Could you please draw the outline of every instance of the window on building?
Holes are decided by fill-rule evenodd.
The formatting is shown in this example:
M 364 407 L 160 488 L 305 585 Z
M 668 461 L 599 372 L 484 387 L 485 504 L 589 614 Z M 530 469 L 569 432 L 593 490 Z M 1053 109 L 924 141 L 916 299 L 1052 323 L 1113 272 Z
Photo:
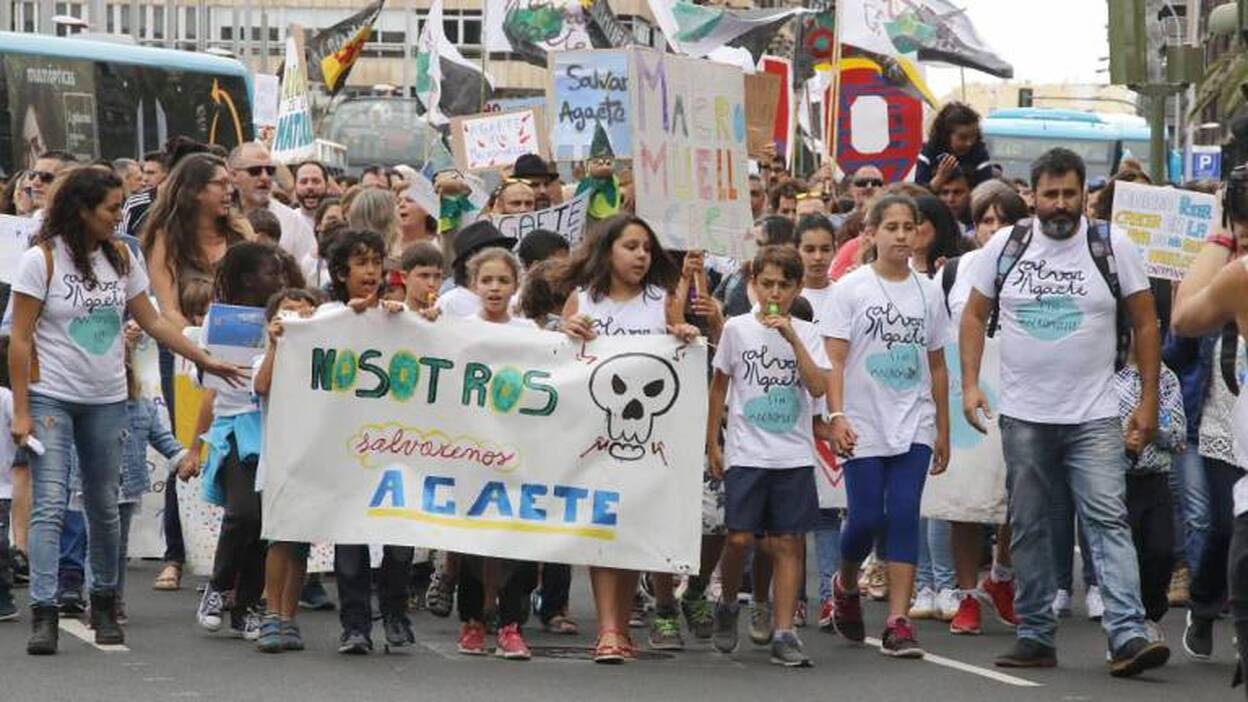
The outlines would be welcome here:
M 197 39 L 198 33 L 198 24 L 197 8 L 193 7 L 185 7 L 184 28 L 182 35 L 183 39 L 192 40 Z
M 157 5 L 152 7 L 152 17 L 151 30 L 147 35 L 151 38 L 161 40 L 165 39 L 165 7 Z

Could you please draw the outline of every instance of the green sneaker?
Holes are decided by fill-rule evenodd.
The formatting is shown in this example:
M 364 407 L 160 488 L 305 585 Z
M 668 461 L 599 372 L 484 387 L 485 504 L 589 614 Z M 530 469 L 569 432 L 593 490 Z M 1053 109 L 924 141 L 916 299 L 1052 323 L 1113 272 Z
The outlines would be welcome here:
M 681 633 L 679 613 L 674 606 L 667 610 L 662 609 L 656 610 L 650 626 L 649 639 L 650 648 L 657 650 L 683 650 L 684 642 Z
M 696 639 L 704 641 L 710 639 L 713 631 L 713 607 L 710 601 L 703 595 L 699 597 L 687 597 L 681 599 L 681 608 L 689 629 Z

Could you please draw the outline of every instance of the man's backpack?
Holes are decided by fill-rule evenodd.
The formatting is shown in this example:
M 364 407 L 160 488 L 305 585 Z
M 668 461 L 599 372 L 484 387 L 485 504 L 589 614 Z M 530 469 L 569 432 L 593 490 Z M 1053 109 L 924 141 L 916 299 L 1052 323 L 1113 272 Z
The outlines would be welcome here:
M 1116 316 L 1117 344 L 1115 358 L 1115 371 L 1125 367 L 1131 332 L 1131 328 L 1117 272 L 1108 223 L 1102 221 L 1088 220 L 1087 235 L 1089 250 L 1096 268 L 1100 273 L 1117 301 Z M 997 261 L 992 308 L 987 328 L 987 336 L 994 337 L 999 325 L 1000 294 L 1009 275 L 1022 257 L 1033 237 L 1033 221 L 1029 218 L 1019 221 L 1011 230 L 1008 240 Z

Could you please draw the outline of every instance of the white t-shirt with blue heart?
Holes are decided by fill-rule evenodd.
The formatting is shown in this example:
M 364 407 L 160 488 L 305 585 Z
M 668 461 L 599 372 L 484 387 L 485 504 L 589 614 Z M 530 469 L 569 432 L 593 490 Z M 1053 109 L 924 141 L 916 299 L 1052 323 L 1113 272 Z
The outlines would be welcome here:
M 99 248 L 90 255 L 90 262 L 97 282 L 90 289 L 70 257 L 68 247 L 58 238 L 54 239 L 50 285 L 44 251 L 36 245 L 22 253 L 12 287 L 12 291 L 42 300 L 43 306 L 35 328 L 34 339 L 40 371 L 40 381 L 29 386 L 31 392 L 65 401 L 86 404 L 105 404 L 123 401 L 128 397 L 124 363 L 124 336 L 122 332 L 127 302 L 147 291 L 148 279 L 143 261 L 129 252 L 129 273 L 123 277 L 118 275 Z
M 724 452 L 726 466 L 745 466 L 758 468 L 787 469 L 814 465 L 812 415 L 823 406 L 816 406 L 801 378 L 794 349 L 778 331 L 765 327 L 753 313 L 730 318 L 724 328 L 713 362 L 714 369 L 731 377 L 728 421 Z M 813 324 L 794 318 L 790 323 L 817 367 L 827 370 L 831 368 L 820 333 Z
M 827 333 L 829 337 L 850 342 L 844 377 L 843 411 L 858 437 L 854 458 L 895 456 L 908 452 L 912 444 L 932 446 L 936 437 L 935 420 L 936 409 L 931 392 L 928 352 L 939 350 L 951 341 L 951 328 L 939 283 L 914 273 L 901 282 L 882 279 L 871 266 L 864 266 L 838 280 L 833 295 L 834 312 Z
M 1034 230 L 1029 246 L 1010 272 L 1001 289 L 998 337 L 1001 341 L 1001 413 L 1012 418 L 1035 423 L 1076 424 L 1118 416 L 1118 396 L 1114 382 L 1117 341 L 1116 324 L 1117 303 L 1105 279 L 1097 269 L 1089 248 L 1086 219 L 1081 218 L 1079 230 L 1067 240 L 1057 240 Z M 1143 259 L 1136 245 L 1126 236 L 1115 231 L 1110 237 L 1120 286 L 1124 298 L 1149 289 Z M 978 255 L 984 260 L 973 268 L 970 280 L 976 290 L 990 299 L 996 296 L 995 281 L 999 260 L 1010 236 L 1010 227 L 997 232 Z

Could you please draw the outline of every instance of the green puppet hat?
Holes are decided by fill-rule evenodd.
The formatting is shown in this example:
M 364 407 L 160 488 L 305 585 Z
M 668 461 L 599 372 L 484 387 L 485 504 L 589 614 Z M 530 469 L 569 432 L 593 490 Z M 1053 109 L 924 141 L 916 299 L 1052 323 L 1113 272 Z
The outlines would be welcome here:
M 604 158 L 614 159 L 615 155 L 611 146 L 609 135 L 599 120 L 596 124 L 589 156 L 590 159 Z

